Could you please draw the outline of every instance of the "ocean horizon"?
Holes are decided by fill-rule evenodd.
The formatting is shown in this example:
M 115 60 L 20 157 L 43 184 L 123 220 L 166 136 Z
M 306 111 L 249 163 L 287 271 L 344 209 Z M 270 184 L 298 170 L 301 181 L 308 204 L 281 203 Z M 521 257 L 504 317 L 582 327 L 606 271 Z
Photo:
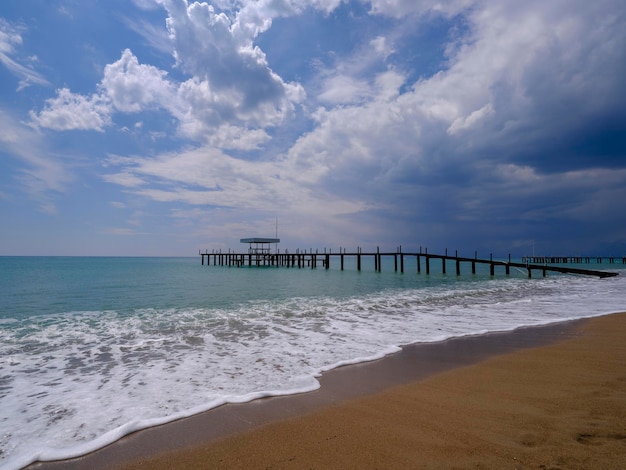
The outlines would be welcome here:
M 404 345 L 585 318 L 623 311 L 626 304 L 626 265 L 590 262 L 579 267 L 621 272 L 620 276 L 604 279 L 553 273 L 528 279 L 526 271 L 514 268 L 507 277 L 500 266 L 491 277 L 487 265 L 479 265 L 474 276 L 466 266 L 458 277 L 452 261 L 443 275 L 439 261 L 431 265 L 431 274 L 416 273 L 414 257 L 402 273 L 394 271 L 393 259 L 383 258 L 381 272 L 375 272 L 373 259 L 364 258 L 362 270 L 357 272 L 355 259 L 347 257 L 343 272 L 335 262 L 329 269 L 201 266 L 200 256 L 182 257 L 0 257 L 0 409 L 0 468 L 17 469 L 34 462 L 75 457 L 102 447 L 131 432 L 202 412 L 226 403 L 242 403 L 261 397 L 301 393 L 317 389 L 322 372 L 344 365 L 373 360 L 398 351 Z

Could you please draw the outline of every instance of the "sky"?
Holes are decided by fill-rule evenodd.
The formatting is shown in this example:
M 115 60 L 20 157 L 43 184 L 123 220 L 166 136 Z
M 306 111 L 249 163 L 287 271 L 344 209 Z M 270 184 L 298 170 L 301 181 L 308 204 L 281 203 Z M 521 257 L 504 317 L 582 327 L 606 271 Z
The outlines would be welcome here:
M 282 249 L 402 249 L 458 250 L 460 255 L 585 255 L 626 256 L 626 2 L 619 0 L 216 0 L 204 4 L 185 0 L 1 0 L 0 15 L 0 255 L 195 256 L 199 250 L 246 250 L 239 238 L 279 236 Z

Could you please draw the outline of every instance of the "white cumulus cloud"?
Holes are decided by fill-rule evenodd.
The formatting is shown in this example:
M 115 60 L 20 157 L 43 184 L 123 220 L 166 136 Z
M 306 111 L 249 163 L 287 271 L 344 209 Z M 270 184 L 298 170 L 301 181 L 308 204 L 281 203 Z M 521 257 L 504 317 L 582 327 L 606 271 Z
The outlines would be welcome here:
M 254 37 L 271 25 L 272 15 L 291 14 L 301 8 L 285 3 L 285 8 L 275 2 L 262 2 L 244 5 L 233 18 L 205 3 L 188 3 L 184 0 L 161 1 L 168 12 L 167 29 L 178 68 L 189 77 L 183 81 L 171 79 L 168 73 L 152 65 L 141 63 L 130 49 L 123 50 L 119 60 L 105 66 L 102 80 L 97 86 L 97 92 L 90 95 L 74 94 L 66 88 L 58 90 L 56 97 L 48 99 L 43 110 L 31 112 L 32 122 L 39 126 L 57 130 L 102 130 L 114 122 L 114 113 L 135 113 L 156 109 L 166 110 L 176 119 L 181 136 L 201 142 L 208 142 L 226 149 L 248 150 L 257 148 L 269 139 L 266 129 L 281 124 L 305 97 L 304 88 L 299 84 L 286 82 L 269 67 L 264 52 L 253 43 Z M 135 23 L 127 22 L 135 29 L 139 28 Z
M 101 87 L 117 111 L 130 113 L 138 112 L 154 104 L 165 105 L 172 102 L 176 92 L 174 86 L 166 79 L 167 73 L 153 66 L 141 64 L 128 48 L 126 49 L 119 60 L 106 66 L 104 70 L 104 76 L 101 82 Z
M 31 111 L 30 115 L 32 122 L 39 126 L 57 130 L 94 130 L 102 132 L 106 126 L 110 124 L 111 103 L 107 96 L 98 94 L 86 96 L 71 93 L 69 89 L 63 88 L 57 91 L 57 97 L 47 99 L 43 110 L 38 113 Z

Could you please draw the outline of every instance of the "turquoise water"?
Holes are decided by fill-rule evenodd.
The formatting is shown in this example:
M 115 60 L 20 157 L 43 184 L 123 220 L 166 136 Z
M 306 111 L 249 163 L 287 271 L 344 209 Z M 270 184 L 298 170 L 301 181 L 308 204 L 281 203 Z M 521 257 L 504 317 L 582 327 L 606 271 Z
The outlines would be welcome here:
M 496 277 L 488 276 L 488 266 L 479 266 L 478 275 L 470 275 L 470 266 L 462 266 L 463 275 L 457 278 L 453 262 L 447 265 L 448 275 L 441 275 L 441 261 L 432 262 L 430 276 L 416 273 L 415 258 L 405 260 L 405 274 L 394 272 L 393 259 L 384 259 L 382 273 L 374 272 L 373 260 L 364 260 L 362 272 L 355 271 L 355 259 L 347 260 L 344 272 L 334 265 L 329 269 L 202 267 L 199 258 L 54 258 L 0 257 L 0 410 L 0 468 L 19 468 L 33 461 L 71 457 L 101 447 L 132 431 L 196 413 L 229 402 L 242 402 L 263 396 L 303 392 L 317 388 L 319 374 L 338 365 L 374 359 L 395 352 L 403 344 L 441 340 L 449 337 L 511 329 L 621 311 L 626 305 L 626 275 L 601 280 L 593 277 L 555 275 L 529 280 L 520 269 L 505 277 L 503 268 L 496 268 Z M 623 269 L 621 265 L 585 266 L 586 268 Z
M 49 257 L 37 258 L 7 257 L 1 259 L 0 285 L 2 290 L 0 301 L 0 318 L 16 318 L 74 311 L 111 310 L 130 312 L 139 308 L 169 308 L 230 305 L 234 303 L 263 299 L 269 300 L 293 296 L 313 296 L 326 295 L 341 297 L 395 287 L 401 288 L 407 285 L 406 277 L 387 273 L 383 276 L 361 275 L 357 272 L 342 272 L 304 269 L 250 268 L 229 268 L 201 266 L 198 258 L 115 258 Z M 419 285 L 424 279 L 414 278 L 409 285 Z M 363 269 L 373 271 L 373 267 L 364 265 Z
M 0 318 L 21 318 L 67 312 L 115 310 L 120 313 L 129 313 L 142 308 L 181 308 L 226 306 L 253 300 L 270 300 L 292 297 L 330 296 L 338 298 L 355 296 L 386 289 L 421 288 L 434 284 L 457 282 L 457 277 L 441 276 L 441 261 L 433 261 L 431 276 L 413 276 L 417 273 L 415 258 L 411 267 L 407 258 L 405 274 L 394 272 L 393 260 L 383 259 L 384 272 L 375 274 L 373 260 L 364 258 L 361 272 L 356 271 L 356 260 L 347 258 L 343 272 L 335 265 L 331 270 L 263 267 L 230 268 L 200 265 L 198 258 L 68 257 L 0 257 L 1 268 L 0 275 Z M 463 277 L 463 282 L 475 282 L 487 279 L 487 267 L 478 265 L 478 277 Z M 448 273 L 454 273 L 454 266 L 448 262 Z M 513 271 L 513 276 L 524 277 L 524 273 Z

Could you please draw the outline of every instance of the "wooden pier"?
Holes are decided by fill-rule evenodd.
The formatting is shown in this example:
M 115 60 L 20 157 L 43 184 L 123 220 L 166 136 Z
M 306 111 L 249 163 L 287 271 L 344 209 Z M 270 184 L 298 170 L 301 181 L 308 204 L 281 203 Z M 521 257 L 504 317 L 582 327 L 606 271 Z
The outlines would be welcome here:
M 461 265 L 470 266 L 472 274 L 476 274 L 476 265 L 488 265 L 490 275 L 494 277 L 497 267 L 504 270 L 505 275 L 510 275 L 510 268 L 516 268 L 527 273 L 528 278 L 532 277 L 534 271 L 539 272 L 545 277 L 548 272 L 596 276 L 602 278 L 617 276 L 617 272 L 587 269 L 571 266 L 556 266 L 549 264 L 572 264 L 578 259 L 609 260 L 609 264 L 614 264 L 616 259 L 626 265 L 626 258 L 594 258 L 556 257 L 552 258 L 524 257 L 521 262 L 513 262 L 509 254 L 507 260 L 496 260 L 490 254 L 489 259 L 479 258 L 476 251 L 473 258 L 459 256 L 457 251 L 454 255 L 444 254 L 431 254 L 428 250 L 411 253 L 402 252 L 402 247 L 398 247 L 396 252 L 381 252 L 379 248 L 374 252 L 363 252 L 360 248 L 350 252 L 343 248 L 336 252 L 324 249 L 322 253 L 317 250 L 297 250 L 293 252 L 276 250 L 273 254 L 267 249 L 252 248 L 244 253 L 232 251 L 224 252 L 215 250 L 200 252 L 202 265 L 213 266 L 255 267 L 319 268 L 330 269 L 331 261 L 343 271 L 347 258 L 356 259 L 356 270 L 361 271 L 364 258 L 374 259 L 374 271 L 380 272 L 382 268 L 382 260 L 393 258 L 394 271 L 404 273 L 406 268 L 411 264 L 418 274 L 423 270 L 427 275 L 431 273 L 432 263 L 440 260 L 442 273 L 446 275 L 449 262 L 454 264 L 454 271 L 457 276 L 461 275 Z
M 522 262 L 525 263 L 527 262 L 536 264 L 540 263 L 545 264 L 588 264 L 592 263 L 601 264 L 605 263 L 612 264 L 620 263 L 622 264 L 626 264 L 626 257 L 591 257 L 587 256 L 567 257 L 530 256 L 522 257 Z

